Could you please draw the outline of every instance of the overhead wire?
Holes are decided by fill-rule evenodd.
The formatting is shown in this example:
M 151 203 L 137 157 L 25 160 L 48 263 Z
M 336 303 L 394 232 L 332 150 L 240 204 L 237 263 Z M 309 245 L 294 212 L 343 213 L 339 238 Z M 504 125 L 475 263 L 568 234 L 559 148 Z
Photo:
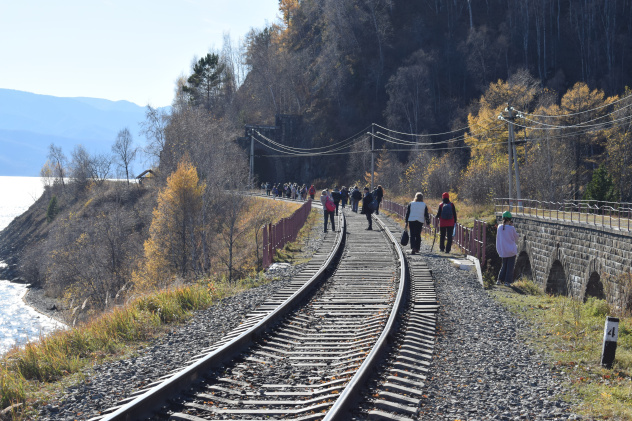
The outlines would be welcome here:
M 382 129 L 387 130 L 392 133 L 409 136 L 420 137 L 429 137 L 438 136 L 455 133 L 461 131 L 470 129 L 469 125 L 458 129 L 454 129 L 446 132 L 437 133 L 423 134 L 419 134 L 400 132 L 380 125 L 374 122 L 373 125 Z M 482 121 L 493 121 L 493 119 L 487 118 Z
M 263 135 L 256 130 L 257 135 L 264 139 L 273 145 L 267 144 L 263 142 L 259 139 L 253 135 L 253 139 L 262 145 L 267 147 L 277 152 L 287 154 L 285 155 L 304 156 L 315 156 L 324 155 L 343 150 L 348 148 L 352 146 L 352 141 L 357 143 L 358 135 L 354 138 L 349 138 L 344 140 L 349 142 L 347 145 L 341 146 L 324 151 L 298 151 L 274 141 Z M 335 143 L 340 145 L 340 142 Z
M 559 117 L 573 116 L 596 111 L 603 108 L 614 105 L 627 99 L 632 99 L 632 94 L 627 96 L 626 96 L 612 102 L 613 103 L 606 104 L 587 110 L 579 111 L 579 112 L 563 114 L 559 115 L 544 115 L 532 114 L 522 111 L 518 110 L 514 108 L 514 110 L 520 113 L 531 116 L 536 117 L 550 118 Z
M 608 124 L 619 119 L 615 120 L 611 120 L 593 125 L 587 124 L 604 118 L 609 117 L 627 108 L 632 107 L 632 101 L 631 103 L 617 110 L 599 117 L 579 123 L 575 124 L 567 125 L 554 125 L 527 118 L 523 116 L 522 118 L 528 121 L 544 126 L 556 128 L 562 128 L 585 127 L 597 127 L 604 124 Z
M 459 136 L 435 142 L 424 142 L 412 141 L 388 135 L 380 131 L 372 134 L 366 132 L 368 127 L 345 139 L 326 146 L 310 148 L 298 148 L 281 144 L 263 135 L 255 130 L 256 134 L 269 143 L 264 142 L 255 137 L 255 141 L 281 155 L 264 154 L 260 156 L 277 157 L 303 157 L 371 153 L 371 150 L 361 151 L 343 151 L 372 135 L 378 139 L 388 143 L 404 146 L 414 146 L 414 148 L 389 148 L 388 150 L 393 152 L 402 151 L 414 152 L 427 150 L 440 151 L 455 149 L 463 149 L 491 145 L 506 144 L 506 141 L 481 141 L 468 145 L 459 146 L 453 145 L 437 149 L 436 145 L 450 144 L 463 140 L 468 136 L 476 138 L 503 125 L 503 122 L 477 132 L 464 133 Z M 627 116 L 595 124 L 586 124 L 612 115 L 624 109 L 632 106 L 632 101 L 631 103 L 600 117 L 577 124 L 561 126 L 544 123 L 524 117 L 524 114 L 534 116 L 538 115 L 520 112 L 522 119 L 545 127 L 541 127 L 524 124 L 512 123 L 518 127 L 529 130 L 544 130 L 577 128 L 587 130 L 576 130 L 570 133 L 565 133 L 547 137 L 547 139 L 561 139 L 595 131 L 598 128 L 608 126 L 616 126 L 618 122 L 625 122 L 632 121 L 632 116 Z M 420 135 L 405 133 L 392 130 L 380 125 L 374 125 L 390 132 L 409 136 L 428 137 L 454 133 L 464 129 L 459 129 L 448 132 Z M 543 139 L 543 137 L 531 137 L 521 142 L 533 142 Z M 545 117 L 558 117 L 562 115 Z M 484 121 L 491 121 L 489 118 Z M 594 110 L 604 107 L 599 107 Z
M 486 133 L 495 129 L 503 125 L 504 124 L 500 123 L 495 126 L 483 130 L 479 132 L 464 133 L 460 136 L 445 140 L 429 143 L 420 143 L 416 141 L 410 141 L 390 136 L 384 133 L 378 131 L 378 133 L 392 140 L 391 144 L 392 143 L 403 144 L 409 144 L 416 145 L 420 144 L 422 145 L 427 144 L 436 145 L 457 142 L 466 138 L 466 136 L 474 137 L 478 136 L 483 133 Z
M 298 152 L 304 152 L 320 150 L 327 149 L 343 143 L 348 142 L 355 140 L 358 136 L 362 135 L 368 128 L 368 127 L 347 138 L 329 145 L 320 147 L 306 148 L 299 148 L 281 144 L 268 138 L 255 129 L 252 130 L 265 139 L 269 142 L 281 148 Z

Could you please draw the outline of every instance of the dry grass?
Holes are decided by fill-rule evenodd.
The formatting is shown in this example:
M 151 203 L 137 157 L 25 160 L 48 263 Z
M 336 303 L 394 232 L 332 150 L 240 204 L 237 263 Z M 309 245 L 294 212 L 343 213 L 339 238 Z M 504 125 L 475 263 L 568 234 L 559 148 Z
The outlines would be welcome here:
M 584 303 L 569 297 L 557 297 L 544 295 L 539 287 L 526 281 L 513 284 L 516 290 L 496 289 L 491 292 L 492 296 L 503 304 L 506 308 L 530 322 L 532 333 L 523 338 L 530 346 L 544 354 L 552 367 L 565 373 L 568 377 L 570 385 L 580 398 L 576 410 L 588 419 L 632 419 L 632 380 L 630 376 L 632 369 L 632 320 L 628 317 L 620 318 L 618 347 L 614 367 L 610 370 L 601 367 L 600 363 L 605 317 L 610 314 L 610 308 L 604 300 L 591 299 Z

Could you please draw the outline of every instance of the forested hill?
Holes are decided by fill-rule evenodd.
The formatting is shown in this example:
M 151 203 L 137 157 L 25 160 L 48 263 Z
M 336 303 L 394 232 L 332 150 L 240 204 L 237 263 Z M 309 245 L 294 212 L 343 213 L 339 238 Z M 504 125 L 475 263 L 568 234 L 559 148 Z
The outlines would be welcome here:
M 526 69 L 546 87 L 561 93 L 580 80 L 611 95 L 618 94 L 631 82 L 632 12 L 631 1 L 593 0 L 317 0 L 279 0 L 285 25 L 251 34 L 248 59 L 252 69 L 243 90 L 258 100 L 249 104 L 253 114 L 260 112 L 264 121 L 272 122 L 275 114 L 303 114 L 319 135 L 334 133 L 344 137 L 371 122 L 384 122 L 391 128 L 413 133 L 432 132 L 450 127 L 455 119 L 464 117 L 463 108 L 483 93 L 489 84 L 500 79 L 506 80 L 519 69 Z
M 517 160 L 522 167 L 522 196 L 548 200 L 586 197 L 587 186 L 600 164 L 607 166 L 599 174 L 597 199 L 632 200 L 630 129 L 630 94 L 625 87 L 632 84 L 632 0 L 280 0 L 281 21 L 260 30 L 251 30 L 241 51 L 226 44 L 218 54 L 211 53 L 194 63 L 189 77 L 180 78 L 172 114 L 160 163 L 168 174 L 186 151 L 198 168 L 209 168 L 206 144 L 244 135 L 244 125 L 258 125 L 277 134 L 275 148 L 257 145 L 254 162 L 255 179 L 277 182 L 366 183 L 371 158 L 367 133 L 372 122 L 400 132 L 422 134 L 448 132 L 445 136 L 408 137 L 406 142 L 379 134 L 375 149 L 385 149 L 376 163 L 376 181 L 392 191 L 420 191 L 433 196 L 450 189 L 465 199 L 481 202 L 507 195 L 507 124 L 496 119 L 509 102 L 532 116 L 519 122 Z M 355 136 L 331 155 L 312 157 L 293 148 L 327 148 L 350 136 Z

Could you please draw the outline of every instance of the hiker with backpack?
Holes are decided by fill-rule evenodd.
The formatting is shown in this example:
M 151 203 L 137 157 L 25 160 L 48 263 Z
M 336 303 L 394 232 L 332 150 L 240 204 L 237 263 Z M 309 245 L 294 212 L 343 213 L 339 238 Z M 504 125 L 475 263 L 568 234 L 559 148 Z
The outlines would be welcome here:
M 372 207 L 372 204 L 374 200 L 373 196 L 370 192 L 368 187 L 364 187 L 364 196 L 362 199 L 362 207 L 361 214 L 365 214 L 369 225 L 365 230 L 372 230 L 372 214 L 374 210 Z
M 410 227 L 410 238 L 411 254 L 416 254 L 420 252 L 421 240 L 421 233 L 423 226 L 423 222 L 425 221 L 427 225 L 430 225 L 430 219 L 427 206 L 423 201 L 423 195 L 421 192 L 417 192 L 413 201 L 408 204 L 405 217 L 406 227 Z
M 310 197 L 313 201 L 315 194 L 315 186 L 312 184 L 309 189 L 308 192 L 310 196 Z
M 442 195 L 442 202 L 439 206 L 436 217 L 439 218 L 440 234 L 440 251 L 443 252 L 450 253 L 452 244 L 454 227 L 457 221 L 457 213 L 454 204 L 449 199 L 449 193 L 445 191 Z M 447 235 L 447 244 L 444 245 L 446 237 Z
M 332 231 L 335 231 L 335 227 L 334 216 L 335 207 L 334 202 L 329 192 L 326 189 L 322 191 L 320 199 L 323 207 L 324 223 L 324 232 L 327 233 L 328 217 L 331 222 Z
M 351 195 L 352 211 L 356 213 L 358 212 L 358 206 L 359 202 L 362 198 L 362 194 L 359 190 L 357 186 L 354 186 Z

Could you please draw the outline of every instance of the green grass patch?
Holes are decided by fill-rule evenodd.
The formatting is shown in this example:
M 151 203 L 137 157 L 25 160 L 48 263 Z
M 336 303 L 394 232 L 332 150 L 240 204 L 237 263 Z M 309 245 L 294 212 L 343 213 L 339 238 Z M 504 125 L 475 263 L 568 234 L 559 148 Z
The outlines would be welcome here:
M 630 376 L 632 369 L 632 323 L 629 317 L 620 317 L 620 328 L 615 363 L 612 370 L 601 368 L 600 363 L 605 317 L 610 314 L 610 308 L 605 301 L 591 298 L 585 303 L 569 297 L 550 296 L 543 294 L 540 288 L 529 281 L 522 280 L 512 284 L 512 288 L 503 288 L 493 289 L 490 294 L 512 312 L 529 321 L 533 332 L 523 338 L 531 347 L 544 354 L 554 369 L 563 371 L 568 377 L 570 385 L 581 399 L 577 406 L 576 410 L 588 419 L 632 419 L 632 380 Z

